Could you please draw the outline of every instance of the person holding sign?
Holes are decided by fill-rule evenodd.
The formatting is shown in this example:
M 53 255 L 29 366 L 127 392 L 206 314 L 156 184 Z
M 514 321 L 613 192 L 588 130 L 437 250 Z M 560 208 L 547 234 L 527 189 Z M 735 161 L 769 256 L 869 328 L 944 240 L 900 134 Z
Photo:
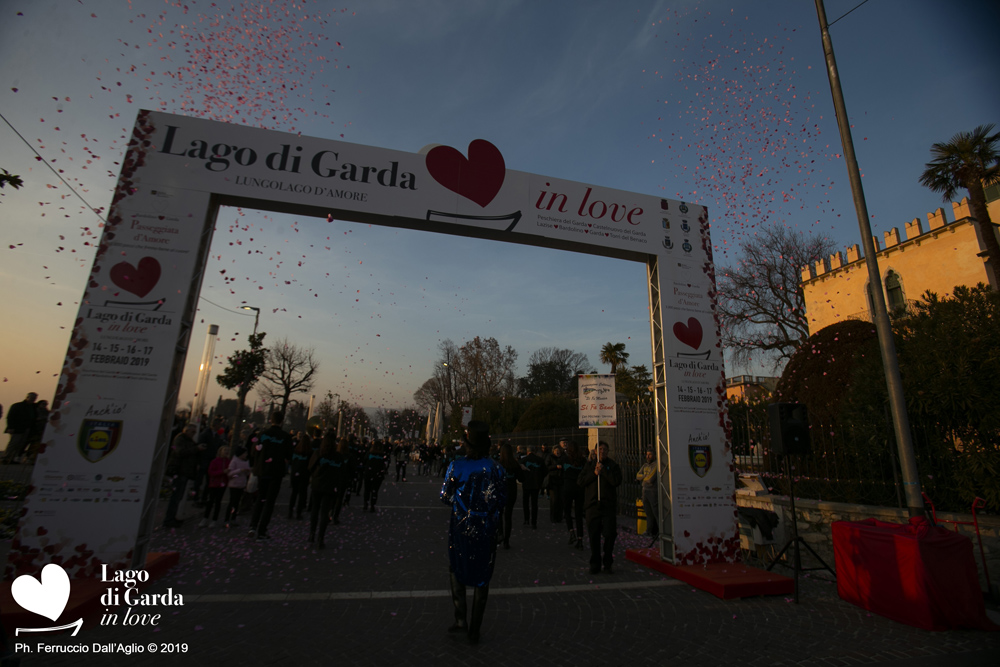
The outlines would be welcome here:
M 604 441 L 599 441 L 596 449 L 588 460 L 578 478 L 577 484 L 583 488 L 585 495 L 585 513 L 591 548 L 590 570 L 593 575 L 599 573 L 602 565 L 606 573 L 612 573 L 614 543 L 617 535 L 617 488 L 622 482 L 622 474 L 620 466 L 608 456 L 609 444 Z M 602 536 L 604 542 L 602 559 Z

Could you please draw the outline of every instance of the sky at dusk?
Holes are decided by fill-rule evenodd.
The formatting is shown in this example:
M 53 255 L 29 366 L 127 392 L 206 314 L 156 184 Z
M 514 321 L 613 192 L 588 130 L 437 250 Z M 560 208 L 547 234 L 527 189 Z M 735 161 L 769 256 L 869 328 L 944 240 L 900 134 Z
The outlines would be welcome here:
M 3 296 L 0 402 L 6 408 L 30 390 L 51 399 L 132 124 L 143 108 L 411 152 L 436 143 L 466 151 L 470 141 L 483 137 L 497 146 L 511 169 L 707 205 L 717 264 L 732 263 L 760 225 L 778 224 L 832 238 L 842 248 L 860 241 L 812 2 L 636 2 L 424 1 L 243 3 L 147 0 L 0 0 L 0 114 L 0 167 L 23 177 L 25 187 L 0 189 L 0 290 Z M 522 375 L 532 351 L 555 346 L 585 353 L 598 371 L 601 345 L 624 341 L 632 364 L 651 365 L 646 272 L 642 264 L 497 242 L 230 208 L 219 213 L 179 403 L 191 401 L 207 327 L 219 325 L 214 369 L 245 344 L 254 322 L 241 305 L 260 307 L 260 331 L 315 350 L 322 367 L 313 394 L 331 392 L 365 407 L 404 407 L 433 371 L 441 341 L 491 337 L 518 350 Z M 1000 123 L 1000 88 L 996 84 L 1000 7 L 993 1 L 870 0 L 846 16 L 858 0 L 827 0 L 826 6 L 875 236 L 904 223 L 947 204 L 917 182 L 932 144 L 984 123 Z M 207 398 L 236 397 L 211 381 Z M 36 158 L 36 151 L 74 188 L 75 193 Z

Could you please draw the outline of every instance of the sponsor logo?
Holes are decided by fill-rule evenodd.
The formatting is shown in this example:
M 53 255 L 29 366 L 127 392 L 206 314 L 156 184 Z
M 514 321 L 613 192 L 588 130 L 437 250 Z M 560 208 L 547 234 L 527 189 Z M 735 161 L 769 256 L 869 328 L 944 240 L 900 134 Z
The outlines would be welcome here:
M 120 441 L 123 422 L 119 420 L 106 420 L 84 419 L 81 424 L 77 439 L 77 446 L 80 453 L 86 460 L 93 463 L 102 460 L 113 452 L 117 447 Z
M 689 462 L 694 473 L 700 477 L 705 477 L 710 469 L 712 464 L 711 445 L 688 445 L 689 455 Z

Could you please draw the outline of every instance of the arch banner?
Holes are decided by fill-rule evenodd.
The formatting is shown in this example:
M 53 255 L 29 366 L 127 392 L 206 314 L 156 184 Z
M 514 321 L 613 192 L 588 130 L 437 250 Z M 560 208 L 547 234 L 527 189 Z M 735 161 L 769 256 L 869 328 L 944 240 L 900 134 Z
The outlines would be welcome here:
M 535 245 L 645 262 L 648 268 L 660 469 L 665 499 L 663 557 L 675 563 L 732 562 L 739 554 L 734 483 L 707 210 L 699 205 L 510 170 L 500 150 L 488 141 L 476 139 L 466 147 L 433 146 L 416 154 L 149 111 L 140 111 L 70 339 L 46 436 L 4 576 L 39 572 L 46 563 L 59 563 L 73 576 L 89 576 L 101 571 L 143 566 L 168 453 L 170 428 L 218 207 L 232 205 Z

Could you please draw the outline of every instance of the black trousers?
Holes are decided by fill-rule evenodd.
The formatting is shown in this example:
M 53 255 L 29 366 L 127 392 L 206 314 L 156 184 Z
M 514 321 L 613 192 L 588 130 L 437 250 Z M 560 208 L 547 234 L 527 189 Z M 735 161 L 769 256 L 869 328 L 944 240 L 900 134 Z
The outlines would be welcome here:
M 613 559 L 613 551 L 617 533 L 617 522 L 615 514 L 600 514 L 588 519 L 587 523 L 591 550 L 590 564 L 593 569 L 602 565 L 606 568 L 612 567 Z M 603 539 L 603 551 L 602 548 L 602 537 Z
M 310 521 L 310 527 L 309 531 L 310 537 L 316 536 L 318 527 L 318 540 L 320 544 L 324 543 L 325 533 L 330 519 L 331 511 L 336 503 L 339 494 L 337 492 L 331 493 L 320 493 L 313 489 L 310 505 L 311 510 Z
M 530 522 L 532 526 L 537 526 L 539 489 L 524 489 L 523 507 L 525 524 Z
M 584 490 L 574 484 L 571 486 L 564 486 L 564 514 L 568 531 L 576 529 L 577 539 L 583 539 L 584 507 Z
M 501 514 L 501 533 L 502 541 L 505 545 L 509 544 L 510 537 L 512 529 L 512 520 L 517 498 L 517 488 L 515 484 L 512 492 L 508 486 L 508 494 L 505 506 Z
M 266 535 L 268 526 L 281 485 L 281 478 L 262 478 L 259 481 L 257 500 L 254 507 L 250 525 L 250 530 L 256 530 L 259 535 Z

